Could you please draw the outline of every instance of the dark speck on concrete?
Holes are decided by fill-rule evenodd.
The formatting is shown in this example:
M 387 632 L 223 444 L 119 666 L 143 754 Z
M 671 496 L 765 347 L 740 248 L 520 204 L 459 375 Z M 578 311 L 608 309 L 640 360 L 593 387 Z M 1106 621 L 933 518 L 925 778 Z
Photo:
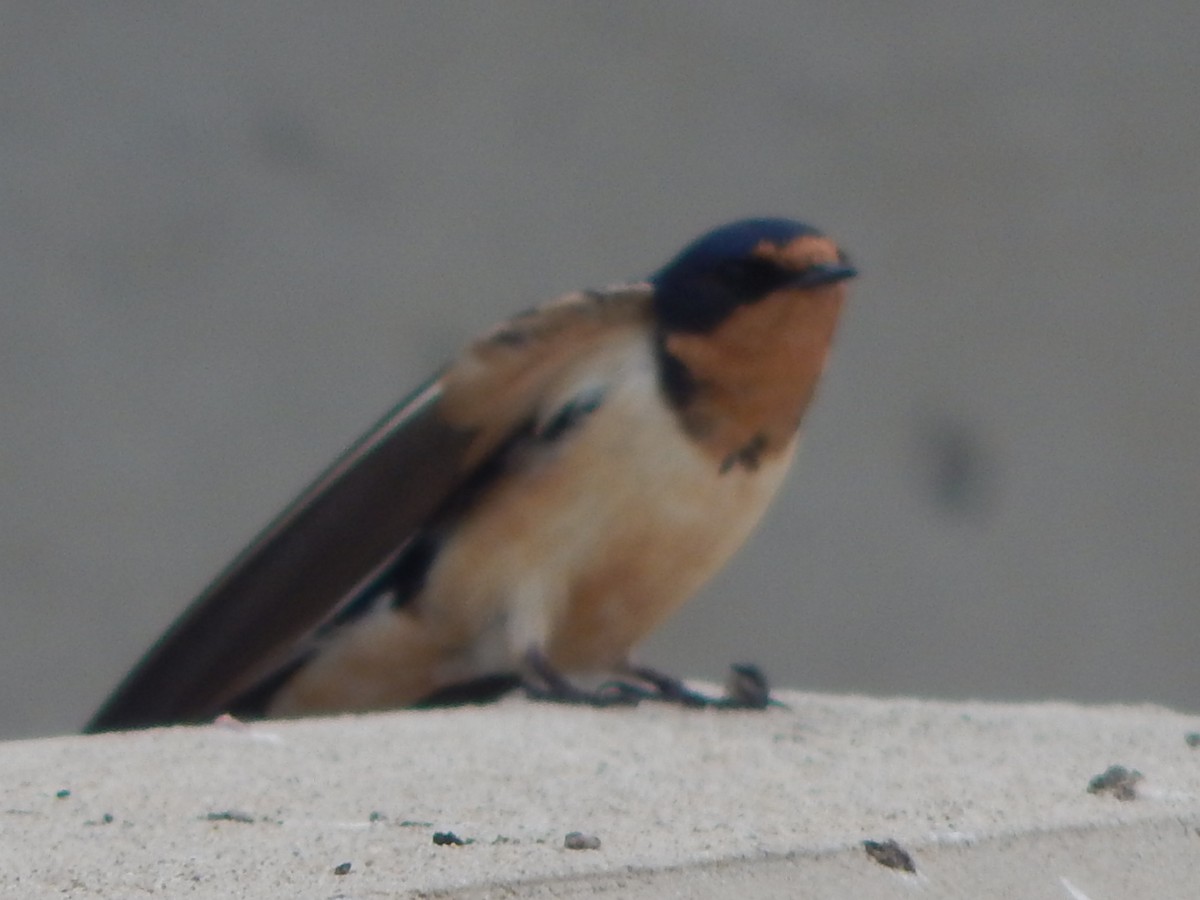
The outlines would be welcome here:
M 598 850 L 601 845 L 599 837 L 581 832 L 576 831 L 565 834 L 564 843 L 564 848 L 572 850 Z
M 863 841 L 863 845 L 869 858 L 886 867 L 910 873 L 916 873 L 915 864 L 910 854 L 905 850 L 894 840 L 879 842 L 868 840 Z
M 254 817 L 247 813 L 236 810 L 225 810 L 221 811 L 208 812 L 204 818 L 208 821 L 226 821 L 244 823 L 252 823 L 255 821 Z
M 1136 799 L 1137 795 L 1136 785 L 1143 779 L 1142 773 L 1132 770 L 1120 765 L 1112 765 L 1104 772 L 1092 778 L 1088 783 L 1087 792 L 1094 794 L 1110 794 L 1117 799 L 1123 801 L 1130 801 Z

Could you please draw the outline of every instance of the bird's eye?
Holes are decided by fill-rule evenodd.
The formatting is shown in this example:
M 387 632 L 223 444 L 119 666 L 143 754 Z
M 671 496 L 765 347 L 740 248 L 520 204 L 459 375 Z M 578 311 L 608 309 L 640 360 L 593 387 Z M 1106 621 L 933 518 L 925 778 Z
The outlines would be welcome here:
M 777 267 L 768 260 L 753 258 L 738 258 L 729 260 L 722 264 L 718 270 L 720 279 L 729 285 L 744 290 L 756 291 L 766 289 L 778 281 L 780 273 Z

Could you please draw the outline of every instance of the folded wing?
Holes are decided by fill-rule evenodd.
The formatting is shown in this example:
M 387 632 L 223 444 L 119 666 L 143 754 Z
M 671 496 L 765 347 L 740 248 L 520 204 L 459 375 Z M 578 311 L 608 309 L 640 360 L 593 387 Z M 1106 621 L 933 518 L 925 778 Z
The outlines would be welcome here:
M 629 330 L 649 326 L 650 287 L 638 285 L 605 291 L 572 294 L 509 320 L 470 346 L 448 369 L 396 407 L 328 469 L 230 564 L 144 657 L 85 727 L 90 732 L 204 720 L 222 711 L 231 700 L 295 659 L 297 649 L 321 626 L 379 581 L 431 517 L 451 501 L 478 470 L 535 417 L 546 393 L 575 364 L 611 340 L 625 338 Z

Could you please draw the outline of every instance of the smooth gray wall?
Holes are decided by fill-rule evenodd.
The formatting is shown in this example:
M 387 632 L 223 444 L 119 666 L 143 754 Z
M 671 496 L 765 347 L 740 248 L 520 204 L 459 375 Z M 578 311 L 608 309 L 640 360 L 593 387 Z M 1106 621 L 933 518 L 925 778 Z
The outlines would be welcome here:
M 806 218 L 840 238 L 864 270 L 794 478 L 761 532 L 727 572 L 647 646 L 644 658 L 683 673 L 719 677 L 730 659 L 758 659 L 779 683 L 822 689 L 957 696 L 1157 701 L 1199 710 L 1200 440 L 1200 250 L 1200 6 L 1195 3 L 819 3 L 59 4 L 14 1 L 0 5 L 0 592 L 0 735 L 72 730 L 207 579 L 337 452 L 469 336 L 503 315 L 568 289 L 645 275 L 696 234 L 731 217 L 770 212 Z

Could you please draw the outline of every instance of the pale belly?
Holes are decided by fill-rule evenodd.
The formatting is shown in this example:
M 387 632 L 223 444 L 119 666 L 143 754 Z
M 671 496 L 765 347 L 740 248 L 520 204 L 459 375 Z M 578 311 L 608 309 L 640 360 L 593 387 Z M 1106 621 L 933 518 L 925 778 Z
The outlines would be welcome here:
M 681 433 L 673 415 L 660 401 L 654 373 L 643 356 L 624 363 L 601 405 L 560 442 L 537 448 L 497 482 L 447 536 L 417 597 L 399 610 L 383 604 L 336 634 L 274 698 L 271 715 L 305 714 L 324 710 L 376 708 L 411 704 L 448 685 L 490 674 L 519 671 L 526 652 L 537 648 L 566 675 L 610 671 L 626 661 L 631 650 L 723 566 L 754 528 L 785 476 L 795 447 L 762 460 L 757 469 L 735 466 L 725 472 Z
M 442 668 L 446 679 L 512 668 L 530 647 L 543 650 L 553 665 L 566 673 L 608 670 L 623 663 L 632 649 L 726 563 L 757 523 L 786 474 L 793 448 L 763 462 L 754 472 L 738 466 L 724 472 L 681 433 L 672 414 L 659 401 L 652 372 L 625 380 L 572 436 L 504 481 L 458 529 L 439 555 L 418 604 L 422 615 L 447 636 L 456 635 L 462 650 Z

